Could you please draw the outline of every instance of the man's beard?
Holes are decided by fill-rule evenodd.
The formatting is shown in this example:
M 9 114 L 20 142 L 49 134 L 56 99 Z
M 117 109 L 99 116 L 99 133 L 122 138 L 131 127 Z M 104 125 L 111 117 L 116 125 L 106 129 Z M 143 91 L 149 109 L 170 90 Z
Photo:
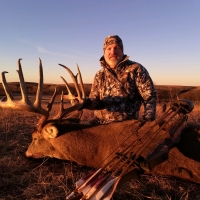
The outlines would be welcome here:
M 116 58 L 114 59 L 109 59 L 107 62 L 108 65 L 112 68 L 114 68 L 119 64 L 120 60 Z

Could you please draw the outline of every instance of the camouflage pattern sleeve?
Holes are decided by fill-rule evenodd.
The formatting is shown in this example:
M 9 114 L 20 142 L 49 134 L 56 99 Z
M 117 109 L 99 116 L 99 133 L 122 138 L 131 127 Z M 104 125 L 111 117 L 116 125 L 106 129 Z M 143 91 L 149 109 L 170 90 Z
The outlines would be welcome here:
M 89 96 L 90 99 L 94 99 L 98 98 L 99 94 L 98 90 L 99 92 L 99 72 L 97 72 L 93 80 L 92 87 L 91 85 L 91 90 Z
M 152 80 L 148 72 L 144 67 L 140 65 L 137 70 L 136 73 L 136 84 L 138 88 L 138 90 L 144 101 L 144 113 L 143 117 L 145 120 L 150 121 L 154 120 L 156 117 L 156 91 Z
M 101 80 L 100 76 L 101 78 L 101 71 L 100 73 L 101 69 L 99 72 L 97 72 L 94 78 L 92 86 L 91 85 L 91 90 L 89 96 L 90 101 L 91 99 L 91 105 L 87 108 L 90 109 L 101 109 L 103 107 L 102 103 L 100 99 L 100 95 L 99 93 Z

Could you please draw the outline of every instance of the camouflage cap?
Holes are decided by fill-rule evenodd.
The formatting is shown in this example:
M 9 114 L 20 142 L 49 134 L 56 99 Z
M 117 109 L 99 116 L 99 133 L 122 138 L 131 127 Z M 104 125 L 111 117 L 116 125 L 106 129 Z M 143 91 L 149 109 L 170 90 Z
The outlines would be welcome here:
M 106 48 L 110 45 L 115 43 L 119 45 L 119 46 L 122 50 L 123 52 L 123 44 L 121 38 L 117 35 L 110 35 L 112 36 L 107 36 L 104 41 L 103 48 L 104 52 Z

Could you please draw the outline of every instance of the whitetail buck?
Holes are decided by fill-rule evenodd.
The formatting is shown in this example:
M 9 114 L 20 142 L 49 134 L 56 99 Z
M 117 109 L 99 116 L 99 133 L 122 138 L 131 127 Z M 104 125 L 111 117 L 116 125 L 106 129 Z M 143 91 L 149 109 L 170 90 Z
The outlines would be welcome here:
M 200 163 L 184 155 L 180 151 L 177 147 L 169 148 L 179 141 L 181 132 L 186 124 L 187 112 L 191 111 L 193 105 L 187 102 L 175 102 L 172 106 L 162 117 L 154 122 L 143 123 L 138 120 L 130 120 L 119 122 L 115 122 L 104 125 L 90 125 L 74 123 L 64 117 L 73 111 L 79 110 L 82 107 L 85 97 L 81 75 L 78 66 L 78 75 L 80 83 L 80 89 L 77 78 L 67 67 L 62 65 L 70 74 L 74 82 L 78 96 L 76 97 L 72 95 L 64 78 L 62 78 L 68 90 L 68 95 L 61 95 L 61 100 L 60 109 L 57 115 L 52 119 L 48 119 L 56 95 L 55 91 L 48 105 L 46 111 L 41 105 L 42 96 L 43 76 L 41 60 L 39 60 L 39 80 L 35 103 L 29 100 L 25 83 L 19 58 L 18 65 L 19 69 L 17 71 L 19 75 L 22 98 L 20 101 L 15 101 L 9 89 L 5 76 L 6 72 L 2 72 L 2 82 L 7 98 L 3 98 L 0 102 L 0 107 L 24 110 L 41 114 L 41 117 L 36 125 L 36 129 L 32 135 L 32 142 L 29 146 L 25 156 L 36 158 L 49 157 L 54 157 L 59 159 L 70 160 L 82 165 L 109 170 L 113 170 L 118 173 L 128 166 L 131 170 L 137 168 L 137 173 L 153 173 L 178 177 L 193 182 L 200 183 Z M 63 103 L 63 98 L 66 99 L 80 102 L 68 108 L 64 108 Z M 128 162 L 117 171 L 118 167 L 124 160 Z M 180 108 L 178 104 L 186 104 Z M 186 111 L 182 112 L 180 110 L 186 108 Z

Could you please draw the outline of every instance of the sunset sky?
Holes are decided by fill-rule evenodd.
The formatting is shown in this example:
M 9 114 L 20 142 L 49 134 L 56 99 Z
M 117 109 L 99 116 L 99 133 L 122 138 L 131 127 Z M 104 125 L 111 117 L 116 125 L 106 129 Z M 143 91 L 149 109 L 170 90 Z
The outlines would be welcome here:
M 22 58 L 22 64 L 25 80 L 29 82 L 38 82 L 38 57 L 42 60 L 44 72 L 44 83 L 63 83 L 59 76 L 64 76 L 68 82 L 72 82 L 67 73 L 58 63 L 66 65 L 76 74 L 76 63 L 80 66 L 84 83 L 92 83 L 95 73 L 101 68 L 99 64 L 99 59 L 103 54 L 102 46 L 104 38 L 109 35 L 117 34 L 122 38 L 124 46 L 124 53 L 130 56 L 130 60 L 141 63 L 148 71 L 156 85 L 177 85 L 200 86 L 200 0 L 98 0 L 36 0 L 32 1 L 22 0 L 0 0 L 0 71 L 6 71 L 10 72 L 6 75 L 8 82 L 18 81 L 17 71 L 17 59 Z

